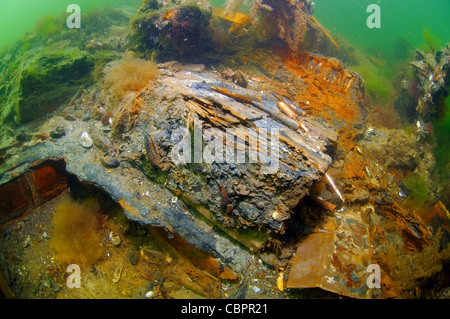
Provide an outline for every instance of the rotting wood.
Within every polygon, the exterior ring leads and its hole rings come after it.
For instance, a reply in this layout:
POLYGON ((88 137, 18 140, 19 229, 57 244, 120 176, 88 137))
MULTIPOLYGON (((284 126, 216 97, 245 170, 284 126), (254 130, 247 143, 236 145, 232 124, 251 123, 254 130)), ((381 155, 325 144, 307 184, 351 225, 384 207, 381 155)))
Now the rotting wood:
POLYGON ((192 111, 193 111, 203 118, 207 119, 208 121, 212 122, 216 125, 224 127, 228 127, 232 125, 240 123, 241 121, 232 115, 224 113, 219 112, 215 109, 208 108, 214 106, 211 104, 201 104, 195 101, 197 99, 186 100, 186 106, 192 111))
MULTIPOLYGON (((170 170, 166 180, 167 184, 173 185, 172 192, 190 199, 191 204, 185 201, 188 206, 192 204, 203 206, 207 212, 205 217, 222 225, 225 232, 229 234, 235 228, 267 227, 270 231, 283 232, 284 222, 292 214, 292 209, 306 193, 312 182, 321 178, 331 163, 331 159, 325 152, 329 140, 320 134, 322 124, 310 125, 300 116, 295 120, 281 112, 277 106, 278 100, 270 94, 271 90, 265 94, 261 91, 224 84, 223 88, 219 88, 214 74, 198 74, 195 82, 186 81, 182 73, 162 79, 164 86, 169 87, 182 98, 183 103, 173 105, 180 114, 190 114, 198 117, 203 136, 203 147, 209 149, 200 156, 212 156, 212 162, 195 163, 191 166, 177 165, 175 170, 170 170), (232 203, 225 208, 217 199, 221 190, 211 186, 212 181, 226 186, 232 203), (234 186, 236 182, 243 187, 250 196, 242 195, 234 186), (274 201, 274 192, 277 199, 285 204, 279 205, 274 201), (214 158, 216 151, 223 152, 221 157, 214 158), (183 177, 181 183, 176 171, 183 177), (206 177, 210 183, 202 183, 206 177), (235 138, 228 141, 230 135, 235 138), (278 216, 287 216, 282 220, 278 216), (218 175, 218 169, 223 173, 218 175)), ((171 149, 174 143, 163 138, 158 140, 160 148, 171 149)), ((159 132, 157 136, 170 136, 171 125, 159 132)), ((185 119, 174 125, 185 128, 185 119)), ((237 240, 246 246, 249 239, 237 240)), ((162 117, 166 113, 156 113, 162 117)), ((165 120, 158 117, 158 122, 165 120)), ((326 132, 329 137, 333 134, 326 132)))
POLYGON ((234 99, 239 102, 244 103, 252 104, 253 102, 253 101, 250 97, 239 94, 232 92, 231 92, 226 89, 225 89, 212 86, 210 88, 215 91, 222 94, 230 97, 234 99))
POLYGON ((305 123, 314 133, 319 135, 325 138, 329 141, 334 143, 337 142, 338 138, 338 134, 335 130, 328 128, 325 127, 312 120, 307 118, 307 117, 302 118, 302 119, 305 123))

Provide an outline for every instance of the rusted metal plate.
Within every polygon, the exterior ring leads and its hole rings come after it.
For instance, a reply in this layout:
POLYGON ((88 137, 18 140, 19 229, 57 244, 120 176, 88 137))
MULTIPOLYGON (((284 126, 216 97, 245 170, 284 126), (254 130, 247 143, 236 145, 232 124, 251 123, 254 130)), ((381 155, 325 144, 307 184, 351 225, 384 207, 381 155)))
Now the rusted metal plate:
POLYGON ((287 288, 319 288, 342 295, 355 298, 367 298, 369 290, 366 284, 367 277, 371 274, 366 271, 371 262, 371 257, 368 228, 362 220, 360 215, 355 212, 349 211, 342 214, 338 214, 334 217, 327 219, 320 232, 311 234, 298 244, 296 254, 294 258, 287 283, 287 288))
POLYGON ((67 182, 67 177, 64 169, 59 162, 48 162, 50 163, 45 163, 39 166, 35 169, 30 172, 28 180, 29 180, 31 190, 36 194, 35 199, 37 206, 43 202, 51 199, 55 197, 64 191, 68 187, 67 182))
POLYGON ((27 180, 25 176, 21 176, 5 184, 0 186, 0 223, 1 223, 30 208, 33 206, 33 203, 30 189, 28 185, 27 180))
POLYGON ((327 264, 327 261, 332 254, 332 244, 334 239, 337 226, 335 220, 330 217, 322 228, 328 232, 320 233, 314 233, 308 236, 298 244, 296 253, 287 283, 287 288, 303 288, 320 287, 326 270, 323 266, 327 264))
POLYGON ((16 217, 29 209, 40 205, 44 202, 57 196, 68 187, 67 182, 67 177, 63 170, 61 163, 49 161, 32 169, 24 174, 0 186, 0 223, 16 217))

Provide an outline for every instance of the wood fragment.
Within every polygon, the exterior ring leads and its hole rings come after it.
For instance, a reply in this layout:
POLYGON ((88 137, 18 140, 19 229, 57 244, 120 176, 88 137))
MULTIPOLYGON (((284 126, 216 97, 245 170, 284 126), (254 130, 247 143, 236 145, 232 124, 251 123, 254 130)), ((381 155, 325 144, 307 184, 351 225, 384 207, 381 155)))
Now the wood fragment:
POLYGON ((209 106, 213 106, 214 103, 204 98, 195 96, 194 95, 193 100, 196 102, 202 104, 206 106, 206 105, 209 106))
POLYGON ((211 107, 214 107, 212 103, 208 104, 202 103, 204 102, 199 103, 197 98, 186 101, 186 106, 192 111, 196 113, 203 118, 207 119, 209 121, 213 122, 216 126, 228 127, 232 124, 237 124, 241 122, 240 120, 233 115, 221 112, 216 109, 212 109, 211 107))
POLYGON ((212 86, 210 88, 215 91, 222 94, 232 98, 237 101, 243 103, 253 104, 253 100, 250 97, 231 92, 225 89, 212 86))

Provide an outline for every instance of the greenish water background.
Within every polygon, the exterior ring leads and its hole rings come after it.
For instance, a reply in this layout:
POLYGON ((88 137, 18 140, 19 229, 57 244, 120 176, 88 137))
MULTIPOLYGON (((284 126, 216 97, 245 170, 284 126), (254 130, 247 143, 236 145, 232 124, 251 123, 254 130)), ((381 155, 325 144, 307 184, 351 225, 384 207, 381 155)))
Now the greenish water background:
POLYGON ((450 0, 444 0, 369 0, 316 0, 315 17, 333 34, 341 34, 357 47, 373 54, 379 53, 383 58, 388 58, 394 55, 395 44, 400 38, 406 41, 413 47, 420 47, 424 42, 424 27, 441 40, 441 44, 450 43, 450 0), (366 12, 367 6, 372 3, 380 5, 381 13, 381 29, 369 29, 366 24, 367 19, 371 13, 366 12))
POLYGON ((37 21, 42 17, 49 14, 58 16, 66 11, 68 5, 73 4, 78 4, 81 9, 81 13, 91 11, 106 6, 111 6, 115 7, 122 6, 129 6, 138 7, 142 0, 13 0, 15 1, 0 0, 0 48, 7 44, 15 41, 27 31, 32 31, 37 21))
MULTIPOLYGON (((450 0, 444 0, 358 0, 315 0, 315 17, 335 35, 339 34, 343 36, 360 49, 389 58, 394 48, 394 44, 397 39, 402 38, 415 47, 423 44, 423 27, 427 28, 441 40, 443 44, 450 42, 450 0), (366 13, 367 6, 373 3, 379 4, 381 9, 381 29, 369 29, 366 25, 366 20, 370 13, 366 13)), ((39 18, 47 14, 53 14, 58 15, 64 12, 69 4, 74 3, 80 5, 81 9, 85 12, 108 5, 113 6, 122 6, 126 5, 137 7, 142 0, 16 0, 12 1, 0 0, 0 29, 2 30, 0 38, 0 47, 14 41, 27 31, 31 31, 39 18)), ((216 6, 223 6, 225 0, 212 0, 211 3, 216 6)))

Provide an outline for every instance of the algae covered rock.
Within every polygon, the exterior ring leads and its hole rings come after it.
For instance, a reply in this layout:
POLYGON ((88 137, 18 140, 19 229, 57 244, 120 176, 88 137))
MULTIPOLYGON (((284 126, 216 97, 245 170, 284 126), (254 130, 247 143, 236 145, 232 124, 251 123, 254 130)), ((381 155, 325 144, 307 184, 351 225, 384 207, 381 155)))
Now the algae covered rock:
POLYGON ((66 16, 56 17, 50 15, 42 18, 37 24, 34 30, 26 34, 16 42, 0 50, 0 107, 0 123, 9 127, 13 127, 44 116, 56 110, 59 106, 69 102, 80 87, 87 87, 92 75, 97 78, 103 64, 117 58, 123 50, 128 40, 130 12, 118 9, 107 8, 100 10, 96 10, 83 14, 83 23, 81 29, 71 29, 66 27, 66 16))
POLYGON ((181 61, 194 61, 212 49, 212 42, 208 26, 211 16, 211 12, 196 5, 187 4, 173 7, 172 8, 166 7, 161 9, 155 10, 153 6, 141 8, 141 12, 132 20, 132 24, 134 32, 132 42, 137 50, 149 55, 156 51, 159 59, 167 61, 175 59, 181 61))
POLYGON ((44 50, 33 52, 26 58, 20 62, 10 77, 10 81, 5 83, 3 88, 0 93, 3 106, 0 118, 2 122, 6 122, 13 121, 18 124, 22 124, 50 113, 56 110, 62 103, 69 102, 72 97, 83 84, 89 80, 89 76, 94 66, 94 61, 88 54, 75 48, 69 48, 60 50, 44 50))

